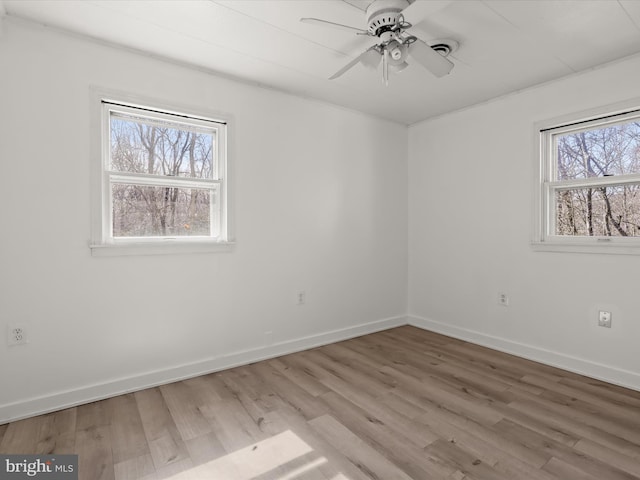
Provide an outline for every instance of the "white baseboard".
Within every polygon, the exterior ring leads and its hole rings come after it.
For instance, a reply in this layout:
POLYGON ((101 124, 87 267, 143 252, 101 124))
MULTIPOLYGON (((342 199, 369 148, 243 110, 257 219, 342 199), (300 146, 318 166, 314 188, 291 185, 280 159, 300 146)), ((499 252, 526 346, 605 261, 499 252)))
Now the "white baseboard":
POLYGON ((409 325, 438 333, 503 352, 593 378, 635 390, 640 391, 640 373, 625 370, 560 353, 498 337, 413 315, 408 315, 408 321, 409 325))
POLYGON ((197 362, 110 381, 86 386, 79 388, 55 393, 8 404, 0 405, 0 424, 55 411, 115 396, 190 378, 316 347, 408 324, 406 316, 398 316, 342 329, 322 333, 279 343, 266 347, 241 351, 210 358, 197 362))

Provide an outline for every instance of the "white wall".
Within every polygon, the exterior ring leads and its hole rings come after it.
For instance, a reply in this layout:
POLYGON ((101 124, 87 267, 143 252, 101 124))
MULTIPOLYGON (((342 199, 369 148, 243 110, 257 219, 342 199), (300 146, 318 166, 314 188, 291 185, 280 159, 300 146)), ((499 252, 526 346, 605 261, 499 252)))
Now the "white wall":
POLYGON ((407 288, 407 128, 332 106, 275 92, 8 19, 0 40, 0 193, 0 327, 16 322, 26 324, 31 343, 10 348, 0 341, 0 422, 38 412, 312 345, 405 323, 407 288), (90 233, 90 120, 89 89, 92 85, 231 114, 235 121, 234 163, 236 246, 234 253, 101 258, 91 257, 88 246, 90 233), (306 290, 307 305, 295 305, 297 290, 306 290), (272 346, 263 333, 273 331, 272 346))
POLYGON ((639 271, 640 258, 636 256, 533 252, 531 248, 534 164, 534 122, 630 99, 639 96, 640 57, 636 57, 412 126, 409 131, 409 308, 411 323, 636 388, 640 390, 640 360, 638 346, 640 335, 639 271), (613 311, 613 326, 610 330, 596 326, 598 308, 613 311), (511 304, 506 308, 496 304, 499 291, 509 294, 511 304))
POLYGON ((533 176, 533 122, 636 97, 640 58, 633 59, 532 89, 410 127, 393 124, 342 109, 245 84, 8 19, 0 37, 0 328, 16 322, 28 326, 29 345, 9 348, 0 340, 0 422, 108 395, 404 323, 408 291, 411 323, 640 389, 640 361, 636 353, 640 329, 636 272, 640 270, 640 257, 532 252, 530 247, 533 176), (235 118, 235 213, 237 245, 233 253, 168 256, 94 258, 90 256, 89 123, 91 85, 152 97, 168 102, 227 112, 235 118), (613 311, 613 329, 596 328, 596 311, 601 308, 613 311), (497 291, 505 291, 512 301, 508 308, 497 306, 497 291), (296 291, 307 291, 307 305, 295 306, 296 291), (273 331, 272 346, 263 333, 273 331), (407 215, 407 177, 409 181, 409 206, 407 215))

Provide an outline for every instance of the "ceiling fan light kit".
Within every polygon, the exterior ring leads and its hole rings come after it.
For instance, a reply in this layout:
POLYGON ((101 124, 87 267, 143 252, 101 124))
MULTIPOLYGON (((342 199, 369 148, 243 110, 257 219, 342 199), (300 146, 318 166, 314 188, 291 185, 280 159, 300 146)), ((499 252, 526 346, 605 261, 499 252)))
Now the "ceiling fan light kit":
POLYGON ((370 47, 334 74, 330 79, 337 78, 359 63, 369 68, 376 68, 382 60, 382 76, 384 85, 388 85, 388 73, 390 68, 396 72, 402 71, 413 62, 417 63, 437 77, 441 77, 450 73, 454 65, 447 57, 458 48, 458 43, 453 40, 438 40, 430 45, 406 31, 411 28, 412 24, 405 20, 405 16, 411 19, 411 3, 407 0, 373 0, 365 12, 367 26, 366 30, 314 18, 301 18, 302 22, 339 28, 360 35, 365 35, 377 38, 376 44, 370 47))

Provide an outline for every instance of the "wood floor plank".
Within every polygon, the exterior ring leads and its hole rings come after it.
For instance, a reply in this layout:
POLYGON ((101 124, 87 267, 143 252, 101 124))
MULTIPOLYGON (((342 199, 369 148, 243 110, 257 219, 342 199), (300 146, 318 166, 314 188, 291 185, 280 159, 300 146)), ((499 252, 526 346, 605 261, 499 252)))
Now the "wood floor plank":
POLYGON ((145 477, 140 480, 197 480, 204 477, 198 477, 192 473, 196 467, 190 458, 185 460, 174 462, 156 471, 155 475, 150 476, 150 478, 145 477))
POLYGON ((296 369, 292 368, 286 364, 286 360, 287 356, 278 359, 270 360, 267 364, 286 377, 292 382, 297 385, 311 395, 316 397, 330 390, 324 385, 311 377, 296 369))
POLYGON ((440 439, 426 447, 425 451, 444 464, 453 465, 457 471, 462 472, 467 478, 478 480, 513 480, 511 478, 494 469, 489 465, 469 452, 460 447, 458 444, 440 439))
POLYGON ((258 404, 259 400, 258 396, 239 380, 238 369, 219 373, 218 377, 233 395, 233 400, 222 400, 214 401, 200 407, 200 411, 210 424, 212 431, 225 449, 229 453, 245 448, 249 445, 267 439, 268 435, 263 431, 262 426, 264 415, 271 407, 264 409, 258 404))
POLYGON ((219 381, 219 374, 211 374, 187 379, 182 382, 189 390, 195 404, 210 403, 228 398, 227 393, 219 381))
POLYGON ((156 469, 160 469, 174 462, 178 462, 189 458, 189 454, 163 396, 158 388, 152 388, 137 392, 134 395, 153 463, 156 469))
POLYGON ((260 363, 252 365, 254 370, 265 382, 272 389, 271 393, 281 399, 284 403, 289 405, 302 414, 307 419, 312 419, 327 413, 326 406, 315 397, 303 389, 293 382, 286 376, 266 363, 260 363))
MULTIPOLYGON (((461 448, 483 462, 491 466, 495 465, 502 459, 509 457, 512 452, 508 453, 497 446, 505 447, 491 438, 491 432, 487 429, 477 424, 472 426, 468 423, 464 426, 472 428, 461 428, 453 423, 448 422, 446 414, 443 415, 435 411, 431 410, 414 419, 417 425, 427 429, 437 435, 438 440, 444 440, 461 448)), ((546 458, 544 462, 539 462, 539 467, 546 462, 546 458)), ((522 458, 519 454, 517 458, 522 458)), ((538 463, 530 461, 532 463, 538 463)))
POLYGON ((378 478, 388 480, 411 480, 410 476, 384 457, 333 417, 329 415, 324 415, 308 422, 323 438, 336 447, 355 465, 373 478, 378 478))
POLYGON ((640 396, 637 395, 637 392, 597 380, 585 377, 579 380, 566 378, 559 381, 559 383, 584 392, 594 395, 607 401, 614 405, 625 406, 633 408, 640 408, 640 396))
POLYGON ((601 407, 600 412, 613 414, 613 416, 620 418, 624 418, 640 427, 640 415, 637 414, 640 410, 640 402, 634 404, 631 397, 626 397, 628 403, 613 401, 611 397, 602 396, 602 390, 597 393, 592 393, 587 390, 579 388, 575 383, 571 384, 564 382, 550 382, 543 378, 533 375, 526 375, 521 381, 541 387, 548 393, 556 393, 564 396, 573 401, 578 400, 585 402, 595 407, 601 407))
MULTIPOLYGON (((389 363, 384 359, 375 359, 359 353, 341 344, 326 345, 318 352, 323 355, 332 363, 345 366, 348 371, 352 372, 352 376, 370 379, 374 382, 372 386, 376 392, 391 389, 395 387, 396 383, 395 379, 379 369, 389 363)), ((354 385, 358 385, 359 381, 353 381, 354 385)))
POLYGON ((148 478, 155 475, 156 471, 153 459, 149 453, 141 456, 130 458, 121 462, 114 464, 114 474, 115 480, 136 480, 142 478, 148 478))
POLYGON ((561 421, 555 422, 548 417, 544 417, 544 411, 542 411, 542 416, 538 415, 530 409, 525 409, 519 408, 519 405, 513 402, 507 405, 497 402, 492 405, 495 410, 504 416, 504 418, 524 426, 560 443, 570 446, 575 445, 581 437, 581 433, 579 433, 574 429, 567 428, 567 424, 561 421))
POLYGON ((244 448, 266 438, 260 427, 240 404, 236 402, 225 401, 219 402, 214 405, 206 405, 200 408, 203 414, 209 423, 213 431, 228 454, 244 448))
MULTIPOLYGON (((637 454, 639 443, 627 439, 620 435, 620 428, 613 426, 610 430, 606 422, 602 427, 596 424, 600 423, 596 415, 575 417, 570 408, 560 412, 543 399, 532 398, 520 399, 511 403, 509 407, 517 411, 523 412, 531 417, 535 417, 540 424, 545 424, 552 428, 562 432, 566 432, 578 438, 587 438, 632 456, 637 454)), ((636 432, 629 432, 627 428, 623 430, 633 436, 636 432)))
POLYGON ((110 425, 110 414, 108 411, 106 401, 97 401, 77 407, 76 424, 76 430, 80 430, 110 425))
POLYGON ((110 436, 112 443, 112 451, 114 463, 119 463, 129 459, 139 457, 150 453, 149 447, 134 394, 125 394, 105 400, 110 416, 110 436))
POLYGON ((460 391, 435 378, 428 376, 418 378, 411 374, 418 375, 414 370, 408 370, 409 366, 396 366, 395 368, 383 367, 384 371, 392 372, 398 378, 399 384, 396 390, 401 391, 404 396, 419 405, 425 402, 431 403, 481 423, 488 425, 494 424, 503 418, 503 415, 497 412, 467 392, 460 391))
POLYGON ((256 476, 252 477, 251 480, 289 480, 293 479, 300 480, 332 480, 336 475, 325 470, 326 459, 319 457, 314 451, 310 451, 272 469, 256 476))
POLYGON ((159 387, 165 402, 180 434, 183 440, 186 440, 210 433, 212 431, 210 426, 200 409, 200 402, 196 390, 183 382, 177 382, 159 387))
POLYGON ((600 478, 573 466, 560 459, 553 457, 543 468, 544 470, 557 476, 557 478, 562 479, 569 478, 575 480, 604 480, 600 478))
POLYGON ((540 451, 548 453, 551 457, 561 460, 565 463, 583 472, 588 473, 602 479, 613 480, 633 480, 638 477, 621 470, 616 466, 602 462, 595 458, 591 457, 573 449, 553 441, 535 432, 507 420, 503 420, 494 427, 498 431, 506 438, 515 442, 519 442, 534 450, 540 451))
MULTIPOLYGON (((421 345, 411 341, 403 342, 394 336, 386 335, 382 336, 388 332, 383 332, 378 336, 368 338, 361 343, 369 345, 363 350, 361 345, 354 344, 353 348, 365 354, 382 356, 388 359, 390 364, 401 365, 408 365, 419 368, 425 367, 435 372, 434 368, 443 365, 450 367, 456 367, 461 370, 467 372, 467 376, 478 380, 486 378, 489 382, 494 384, 496 389, 501 390, 505 384, 513 388, 524 388, 535 394, 540 393, 544 390, 521 382, 522 372, 502 367, 497 367, 487 361, 483 362, 473 357, 465 357, 459 352, 448 351, 445 346, 430 346, 427 350, 421 345)), ((490 385, 486 381, 484 385, 490 385)))
POLYGON ((373 396, 391 389, 395 387, 395 381, 383 373, 379 370, 370 370, 368 375, 364 375, 357 370, 339 361, 336 361, 335 357, 325 354, 324 351, 315 351, 303 352, 300 357, 304 359, 306 368, 318 374, 322 383, 332 388, 327 384, 336 380, 353 385, 354 387, 366 392, 373 396))
POLYGON ((536 468, 542 467, 550 458, 549 454, 537 450, 533 450, 518 442, 507 439, 496 431, 493 425, 487 426, 434 405, 424 403, 423 407, 425 413, 413 419, 434 431, 443 439, 456 444, 462 443, 468 451, 476 452, 483 457, 486 463, 495 464, 506 456, 511 456, 519 461, 536 468), (487 453, 484 447, 478 444, 478 440, 484 442, 486 446, 492 448, 493 452, 487 453))
POLYGON ((494 465, 493 468, 513 480, 565 480, 565 477, 559 477, 541 468, 535 468, 528 464, 519 460, 517 457, 506 457, 494 465))
POLYGON ((69 454, 73 453, 75 443, 75 439, 77 412, 77 408, 70 408, 43 417, 43 422, 39 434, 38 442, 36 446, 36 452, 44 454, 69 454))
MULTIPOLYGON (((281 400, 272 388, 266 384, 263 378, 259 376, 250 368, 240 367, 224 372, 220 372, 218 376, 226 389, 231 395, 234 400, 240 403, 255 422, 259 424, 265 413, 275 410, 282 404, 281 400)), ((266 364, 271 366, 271 363, 266 364)))
MULTIPOLYGON (((582 419, 596 416, 603 422, 610 422, 611 425, 617 425, 623 428, 633 431, 640 431, 640 415, 635 412, 628 411, 624 412, 619 411, 612 405, 610 409, 602 405, 597 405, 584 400, 554 391, 548 390, 541 394, 538 398, 551 401, 558 406, 568 407, 573 411, 582 416, 582 419)), ((635 438, 630 441, 636 441, 635 438)))
POLYGON ((326 460, 318 467, 328 479, 335 480, 339 478, 346 480, 374 480, 340 451, 335 445, 327 441, 315 431, 303 417, 291 407, 287 407, 268 413, 265 422, 265 430, 271 434, 276 434, 289 429, 298 437, 310 446, 320 459, 326 460))
MULTIPOLYGON (((418 425, 409 418, 395 411, 385 407, 382 403, 377 400, 380 396, 385 394, 388 390, 373 390, 363 389, 361 385, 356 385, 335 376, 328 372, 322 381, 331 387, 331 392, 336 393, 369 415, 370 418, 385 425, 398 435, 406 438, 417 446, 423 447, 436 440, 437 436, 418 425)), ((327 397, 323 396, 319 397, 325 401, 327 397)))
POLYGON ((330 392, 321 396, 331 408, 330 414, 337 419, 350 430, 356 434, 381 454, 396 464, 399 468, 415 478, 446 477, 456 470, 425 458, 423 449, 412 443, 403 436, 399 435, 391 428, 375 417, 350 402, 334 392, 330 392))
POLYGON ((78 455, 78 470, 79 478, 85 479, 106 480, 115 480, 114 465, 112 450, 112 445, 109 426, 97 426, 93 425, 76 431, 74 452, 78 455))
POLYGON ((117 397, 0 426, 0 453, 78 453, 80 478, 90 480, 588 480, 640 480, 640 393, 413 327, 405 326, 117 397))
POLYGON ((42 416, 34 417, 21 420, 8 424, 7 428, 0 447, 0 452, 4 454, 21 454, 30 453, 34 454, 39 453, 36 449, 42 426, 47 416, 42 416))
POLYGON ((449 351, 458 352, 466 357, 470 357, 476 360, 480 360, 488 364, 513 372, 517 375, 524 376, 528 374, 534 374, 539 376, 543 376, 551 380, 556 381, 569 377, 576 376, 570 372, 560 370, 512 355, 496 351, 479 345, 469 344, 461 344, 459 345, 452 345, 447 347, 449 351))
POLYGON ((607 464, 614 465, 618 468, 630 474, 640 478, 640 449, 638 449, 636 458, 624 454, 616 450, 613 450, 590 440, 582 439, 574 446, 575 450, 583 453, 601 461, 607 464))
POLYGON ((227 453, 224 447, 215 433, 211 433, 184 441, 190 458, 194 465, 198 465, 204 463, 214 460, 223 456, 227 453))

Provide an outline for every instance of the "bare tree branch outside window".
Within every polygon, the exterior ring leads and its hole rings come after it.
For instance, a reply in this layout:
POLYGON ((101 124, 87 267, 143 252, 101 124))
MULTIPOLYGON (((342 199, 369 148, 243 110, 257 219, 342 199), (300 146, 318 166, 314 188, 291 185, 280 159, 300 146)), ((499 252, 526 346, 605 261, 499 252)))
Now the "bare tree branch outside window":
MULTIPOLYGON (((558 189, 555 199, 556 221, 556 235, 575 236, 612 236, 627 237, 640 236, 640 184, 632 183, 626 183, 618 185, 607 185, 584 188, 566 188, 558 189)), ((637 121, 557 136, 557 181, 605 177, 619 177, 625 175, 640 173, 640 125, 637 121)))
MULTIPOLYGON (((110 171, 152 175, 169 178, 174 177, 197 179, 213 179, 214 163, 215 135, 210 132, 202 132, 197 129, 156 121, 146 122, 142 119, 112 116, 110 122, 110 171)), ((211 207, 216 200, 214 191, 209 188, 182 188, 170 184, 165 186, 136 185, 130 183, 112 184, 113 226, 113 237, 150 237, 210 235, 211 207)))

